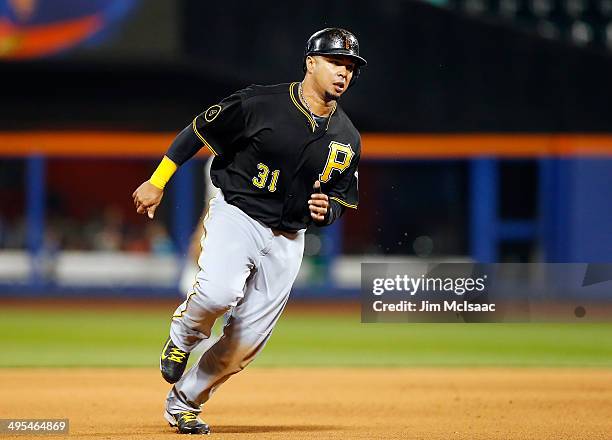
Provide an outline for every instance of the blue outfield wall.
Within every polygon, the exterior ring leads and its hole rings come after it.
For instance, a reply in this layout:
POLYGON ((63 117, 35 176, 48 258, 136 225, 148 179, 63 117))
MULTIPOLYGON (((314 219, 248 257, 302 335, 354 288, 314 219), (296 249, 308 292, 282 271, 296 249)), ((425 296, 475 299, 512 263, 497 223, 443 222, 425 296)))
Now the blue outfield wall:
POLYGON ((546 258, 551 262, 612 262, 612 160, 608 158, 593 158, 591 159, 567 159, 542 161, 541 168, 540 190, 542 199, 540 232, 546 258))
POLYGON ((499 161, 491 158, 475 159, 471 161, 470 200, 470 253, 475 262, 498 262, 500 245, 504 242, 522 240, 534 240, 540 248, 543 262, 612 262, 612 160, 608 157, 596 158, 556 158, 538 159, 538 208, 537 219, 499 219, 499 161))

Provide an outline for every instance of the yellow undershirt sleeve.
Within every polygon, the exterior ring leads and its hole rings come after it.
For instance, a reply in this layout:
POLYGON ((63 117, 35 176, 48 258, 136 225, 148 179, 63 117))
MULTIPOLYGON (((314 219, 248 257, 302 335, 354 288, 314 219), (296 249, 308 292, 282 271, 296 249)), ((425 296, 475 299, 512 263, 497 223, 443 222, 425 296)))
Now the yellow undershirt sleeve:
POLYGON ((172 176, 176 171, 178 167, 173 161, 166 156, 164 156, 162 160, 149 180, 150 183, 159 189, 163 190, 165 186, 172 176))

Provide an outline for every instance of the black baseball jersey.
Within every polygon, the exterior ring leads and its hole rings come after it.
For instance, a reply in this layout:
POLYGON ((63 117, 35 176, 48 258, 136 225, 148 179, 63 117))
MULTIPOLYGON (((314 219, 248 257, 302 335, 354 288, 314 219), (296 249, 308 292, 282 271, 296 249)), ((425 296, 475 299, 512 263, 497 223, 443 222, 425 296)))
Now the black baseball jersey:
POLYGON ((194 143, 194 134, 200 147, 204 145, 216 156, 211 167, 212 182, 222 190, 226 201, 269 227, 290 231, 306 228, 312 222, 307 203, 313 190, 315 180, 321 181, 321 191, 329 196, 331 209, 341 213, 344 207, 358 208, 358 166, 361 145, 358 131, 338 104, 329 117, 317 123, 299 99, 298 83, 269 86, 251 86, 235 93, 196 117, 191 125, 178 136, 168 153, 169 158, 181 163, 186 159, 176 152, 186 151, 185 144, 194 143))

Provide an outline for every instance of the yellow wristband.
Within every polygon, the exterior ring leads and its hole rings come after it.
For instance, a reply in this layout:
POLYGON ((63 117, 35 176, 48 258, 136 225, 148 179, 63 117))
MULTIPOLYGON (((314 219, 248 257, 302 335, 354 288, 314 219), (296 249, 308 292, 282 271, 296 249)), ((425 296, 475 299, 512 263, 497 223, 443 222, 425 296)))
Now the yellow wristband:
POLYGON ((166 156, 164 156, 162 160, 153 174, 149 180, 150 183, 159 189, 163 190, 165 186, 172 176, 176 171, 178 167, 173 161, 166 156))

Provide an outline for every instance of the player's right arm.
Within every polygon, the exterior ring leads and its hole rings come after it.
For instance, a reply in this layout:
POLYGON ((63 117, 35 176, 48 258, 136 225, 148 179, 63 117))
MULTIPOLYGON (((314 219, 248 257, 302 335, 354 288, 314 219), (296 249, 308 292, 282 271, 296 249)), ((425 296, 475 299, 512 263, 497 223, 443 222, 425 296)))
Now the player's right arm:
POLYGON ((153 219, 155 211, 161 202, 163 195, 164 187, 179 166, 165 155, 150 179, 142 183, 132 194, 133 200, 138 214, 147 214, 150 219, 153 219))
POLYGON ((147 214, 149 218, 153 219, 155 211, 161 202, 165 186, 179 167, 201 149, 202 143, 195 134, 192 127, 188 126, 180 132, 173 142, 150 179, 142 183, 134 192, 132 196, 138 214, 147 214))
POLYGON ((147 214, 151 220, 162 199, 165 186, 179 167, 197 153, 205 145, 214 156, 225 154, 235 146, 243 138, 247 136, 245 111, 243 107, 242 94, 238 92, 225 99, 218 104, 212 106, 193 120, 191 124, 186 127, 176 137, 157 168, 149 180, 141 184, 132 195, 136 209, 139 214, 147 214))

